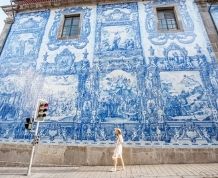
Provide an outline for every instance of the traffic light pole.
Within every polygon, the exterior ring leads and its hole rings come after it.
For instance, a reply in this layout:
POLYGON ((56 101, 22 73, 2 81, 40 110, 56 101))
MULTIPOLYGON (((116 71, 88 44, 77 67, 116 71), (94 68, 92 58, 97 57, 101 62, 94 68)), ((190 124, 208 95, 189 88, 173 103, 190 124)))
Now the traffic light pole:
MULTIPOLYGON (((48 102, 44 100, 40 99, 37 102, 37 106, 35 112, 34 118, 34 122, 36 122, 37 123, 34 135, 34 139, 32 144, 33 144, 32 148, 31 153, 30 161, 28 169, 27 176, 30 176, 31 174, 31 169, 34 156, 35 148, 36 144, 38 144, 38 138, 39 140, 38 134, 39 126, 39 122, 43 122, 46 116, 46 113, 48 109, 48 102)), ((26 123, 25 126, 26 128, 26 123)), ((29 128, 28 126, 27 128, 29 128)))
MULTIPOLYGON (((35 145, 36 145, 33 140, 33 144, 32 148, 30 161, 28 169, 27 176, 30 176, 31 174, 31 169, 34 155, 35 149, 35 145)), ((37 122, 36 128, 34 136, 34 140, 35 138, 38 134, 39 124, 39 122, 37 122)))

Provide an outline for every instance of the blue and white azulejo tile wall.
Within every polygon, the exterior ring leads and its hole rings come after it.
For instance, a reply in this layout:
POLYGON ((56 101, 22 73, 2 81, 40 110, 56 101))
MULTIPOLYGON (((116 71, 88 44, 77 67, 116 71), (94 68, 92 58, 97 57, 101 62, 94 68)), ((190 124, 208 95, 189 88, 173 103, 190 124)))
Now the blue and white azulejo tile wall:
POLYGON ((0 58, 0 142, 25 142, 31 140, 31 134, 24 129, 25 118, 33 115, 37 99, 42 98, 49 102, 49 111, 45 122, 40 124, 40 135, 43 143, 112 143, 114 139, 113 128, 118 126, 122 129, 125 141, 129 144, 147 145, 151 144, 162 145, 209 145, 216 146, 218 142, 218 71, 217 62, 215 58, 197 8, 193 1, 183 0, 175 0, 163 1, 153 1, 106 4, 61 8, 28 12, 21 12, 17 14, 0 58), (181 31, 165 33, 157 30, 157 19, 154 8, 163 6, 175 6, 182 27, 181 31), (80 38, 74 39, 59 39, 58 34, 63 16, 77 13, 81 14, 81 25, 80 38))

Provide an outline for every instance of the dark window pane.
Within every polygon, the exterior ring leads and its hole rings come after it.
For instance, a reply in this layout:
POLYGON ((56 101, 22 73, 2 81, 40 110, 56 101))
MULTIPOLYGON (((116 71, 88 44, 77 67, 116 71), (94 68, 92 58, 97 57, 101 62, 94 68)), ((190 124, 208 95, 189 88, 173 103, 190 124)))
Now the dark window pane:
POLYGON ((71 28, 72 30, 76 30, 79 29, 79 26, 72 26, 71 28))
POLYGON ((161 24, 164 25, 168 24, 167 23, 166 20, 161 20, 161 24))
POLYGON ((66 17, 64 26, 70 26, 71 24, 71 18, 67 18, 66 17))
POLYGON ((168 19, 166 20, 167 22, 167 24, 172 24, 173 23, 172 20, 168 19))
POLYGON ((176 25, 172 25, 173 30, 174 29, 177 29, 176 25))
POLYGON ((79 32, 79 30, 80 16, 78 15, 70 17, 65 17, 64 25, 62 35, 64 37, 76 36, 79 35, 80 30, 79 32))
POLYGON ((79 29, 71 29, 70 37, 71 36, 79 35, 79 29))
POLYGON ((159 9, 157 10, 158 24, 158 28, 164 30, 178 29, 177 28, 177 24, 175 16, 174 11, 173 9, 159 9))
POLYGON ((164 19, 164 13, 160 11, 157 13, 158 19, 164 19))
POLYGON ((176 18, 174 17, 174 13, 172 11, 171 13, 167 12, 165 14, 165 18, 172 19, 176 18))
POLYGON ((66 26, 63 30, 62 36, 66 36, 64 37, 69 36, 70 32, 70 28, 66 28, 66 26))
POLYGON ((79 25, 80 19, 79 17, 75 17, 73 20, 73 25, 79 25))
POLYGON ((174 27, 172 25, 168 25, 168 28, 171 29, 174 27))
POLYGON ((167 29, 167 25, 165 23, 163 26, 162 24, 162 29, 167 29))

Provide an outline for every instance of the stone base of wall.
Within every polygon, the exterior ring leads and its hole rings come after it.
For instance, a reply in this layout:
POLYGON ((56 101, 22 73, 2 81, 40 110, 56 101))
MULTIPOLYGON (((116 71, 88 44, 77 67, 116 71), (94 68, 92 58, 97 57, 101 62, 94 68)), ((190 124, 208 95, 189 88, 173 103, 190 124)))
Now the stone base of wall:
MULTIPOLYGON (((107 165, 112 165, 111 157, 113 153, 113 147, 109 146, 75 146, 53 145, 37 145, 34 159, 33 164, 35 166, 57 166, 88 165, 92 166, 107 165)), ((124 159, 126 165, 154 164, 193 163, 218 163, 218 148, 161 148, 133 147, 129 147, 125 146, 123 155, 124 159)), ((31 145, 23 144, 0 144, 0 166, 27 166, 29 162, 31 149, 31 145)))

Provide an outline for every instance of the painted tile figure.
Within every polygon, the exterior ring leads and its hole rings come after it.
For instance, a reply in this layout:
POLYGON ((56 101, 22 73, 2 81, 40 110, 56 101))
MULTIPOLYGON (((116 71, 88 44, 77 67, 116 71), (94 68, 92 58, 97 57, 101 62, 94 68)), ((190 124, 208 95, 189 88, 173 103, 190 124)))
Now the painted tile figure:
MULTIPOLYGON (((0 57, 0 141, 29 141, 32 137, 23 127, 24 118, 33 115, 37 99, 43 98, 49 101, 49 113, 46 121, 41 124, 39 132, 44 143, 96 143, 111 144, 115 139, 113 135, 114 127, 122 130, 124 140, 126 144, 137 144, 141 145, 154 144, 172 145, 177 144, 218 144, 218 66, 203 26, 194 2, 186 0, 173 0, 163 1, 156 1, 98 4, 94 5, 84 5, 45 10, 37 10, 29 12, 18 12, 0 57), (163 6, 175 7, 182 29, 175 31, 161 32, 157 27, 157 17, 154 10, 163 6), (64 17, 74 15, 80 15, 80 29, 78 38, 62 39, 60 34, 64 17)), ((213 16, 216 17, 217 8, 213 7, 213 16)))

